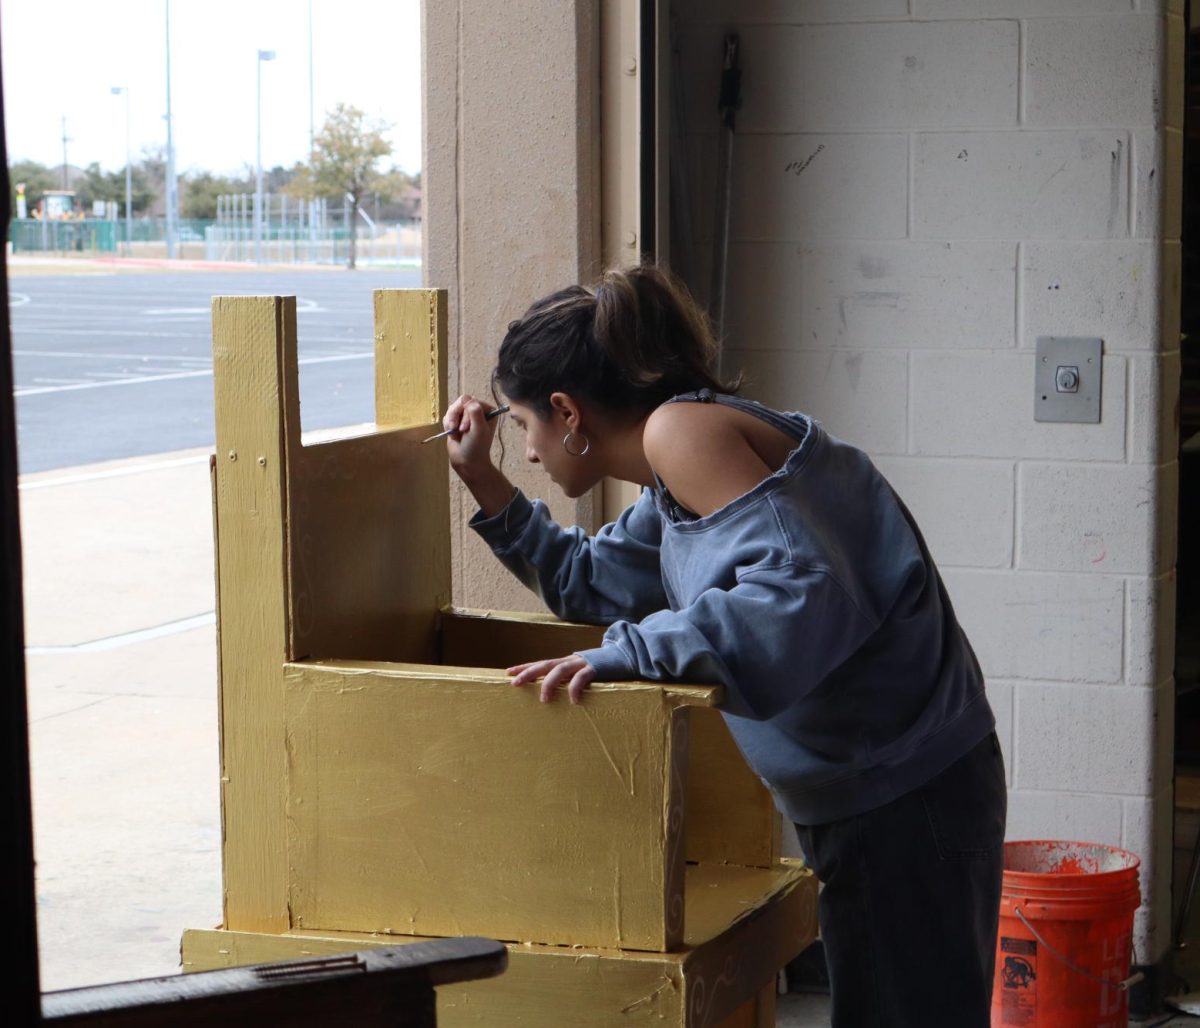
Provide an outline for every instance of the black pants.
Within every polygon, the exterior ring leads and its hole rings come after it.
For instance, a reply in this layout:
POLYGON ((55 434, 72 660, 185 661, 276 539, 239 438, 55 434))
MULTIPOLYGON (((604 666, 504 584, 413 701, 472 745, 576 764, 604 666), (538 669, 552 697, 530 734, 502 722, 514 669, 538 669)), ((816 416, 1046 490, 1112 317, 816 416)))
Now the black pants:
POLYGON ((851 818, 817 826, 796 826, 806 860, 823 885, 819 901, 819 918, 831 980, 832 1028, 987 1028, 996 948, 1007 797, 1003 761, 994 733, 929 783, 886 805, 851 818))

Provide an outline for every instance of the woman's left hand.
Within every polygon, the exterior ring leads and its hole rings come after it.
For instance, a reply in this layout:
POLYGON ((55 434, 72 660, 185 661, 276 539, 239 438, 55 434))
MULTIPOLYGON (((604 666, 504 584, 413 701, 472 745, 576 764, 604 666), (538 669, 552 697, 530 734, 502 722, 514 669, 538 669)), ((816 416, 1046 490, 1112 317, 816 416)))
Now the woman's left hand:
POLYGON ((506 669, 508 674, 513 675, 512 684, 517 686, 525 685, 541 678, 539 701, 546 703, 551 701, 557 688, 567 682, 567 693, 573 705, 581 702, 583 692, 595 677, 595 669, 580 656, 573 654, 564 657, 548 659, 517 665, 506 669))

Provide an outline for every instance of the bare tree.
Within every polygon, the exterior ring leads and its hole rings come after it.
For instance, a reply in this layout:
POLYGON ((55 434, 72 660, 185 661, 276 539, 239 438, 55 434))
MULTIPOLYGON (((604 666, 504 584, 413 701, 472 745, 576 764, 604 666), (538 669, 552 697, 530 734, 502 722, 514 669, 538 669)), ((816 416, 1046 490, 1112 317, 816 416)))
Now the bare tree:
POLYGON ((386 177, 378 171, 378 162, 392 153, 392 146, 384 136, 390 126, 381 121, 367 118, 363 111, 353 106, 339 103, 327 116, 323 126, 316 136, 307 172, 313 193, 338 198, 346 195, 351 203, 348 268, 356 267, 356 245, 358 212, 363 199, 374 191, 385 192, 387 188, 386 177))

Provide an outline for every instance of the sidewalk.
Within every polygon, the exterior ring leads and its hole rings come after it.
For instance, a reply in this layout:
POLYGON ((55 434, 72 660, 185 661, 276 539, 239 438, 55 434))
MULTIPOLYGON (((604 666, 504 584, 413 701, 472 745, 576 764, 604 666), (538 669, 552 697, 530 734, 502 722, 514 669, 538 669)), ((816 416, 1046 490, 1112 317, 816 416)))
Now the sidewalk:
POLYGON ((207 450, 22 476, 21 490, 28 688, 42 986, 44 991, 177 972, 178 942, 184 927, 214 925, 221 919, 218 733, 213 571, 207 450))

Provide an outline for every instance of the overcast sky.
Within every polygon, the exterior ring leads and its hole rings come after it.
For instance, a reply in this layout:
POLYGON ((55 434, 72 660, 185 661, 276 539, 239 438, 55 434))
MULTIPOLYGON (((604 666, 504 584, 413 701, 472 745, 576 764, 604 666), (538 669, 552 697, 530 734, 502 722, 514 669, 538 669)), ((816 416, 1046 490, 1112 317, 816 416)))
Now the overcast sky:
MULTIPOLYGON (((125 97, 110 94, 113 86, 129 86, 131 143, 135 164, 144 145, 166 145, 166 0, 3 0, 0 10, 5 115, 9 160, 30 159, 50 165, 62 164, 62 117, 66 116, 67 161, 80 167, 97 160, 107 170, 125 165, 125 97)), ((265 168, 306 158, 309 138, 309 0, 171 0, 171 95, 177 168, 233 172, 255 164, 257 50, 275 50, 277 59, 262 64, 262 160, 265 168)), ((411 173, 420 169, 420 69, 419 0, 312 0, 315 123, 319 131, 324 113, 340 102, 350 103, 391 124, 392 161, 411 173)))

